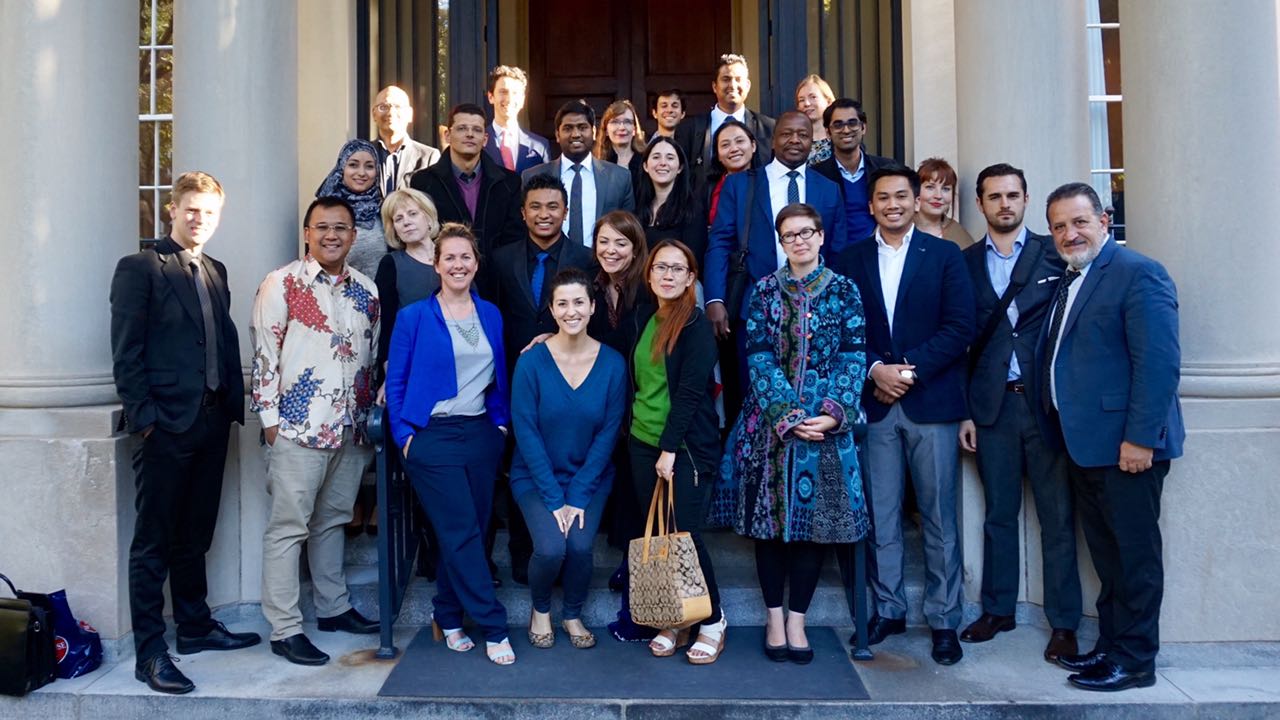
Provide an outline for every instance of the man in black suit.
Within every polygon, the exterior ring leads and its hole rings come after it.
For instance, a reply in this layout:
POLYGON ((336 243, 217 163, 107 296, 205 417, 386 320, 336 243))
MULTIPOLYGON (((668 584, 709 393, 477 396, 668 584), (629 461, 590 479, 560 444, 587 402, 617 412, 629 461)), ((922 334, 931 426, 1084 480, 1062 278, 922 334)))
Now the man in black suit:
POLYGON ((848 98, 838 98, 827 107, 823 115, 824 126, 832 142, 833 153, 831 157, 813 166, 813 170, 839 185, 846 219, 847 242, 851 244, 873 237, 876 225, 869 209, 868 181, 870 174, 882 167, 896 163, 893 159, 872 155, 866 152, 862 144, 866 131, 866 114, 858 101, 848 98))
MULTIPOLYGON (((497 290, 495 303, 502 314, 508 371, 512 372, 522 350, 538 335, 556 332, 557 326, 549 311, 547 291, 556 272, 572 267, 588 271, 594 266, 591 250, 578 243, 573 242, 563 233, 562 226, 567 210, 568 195, 561 181, 554 175, 534 174, 525 183, 522 195, 522 216, 527 229, 525 241, 506 245, 496 250, 489 265, 490 282, 497 290)), ((532 544, 520 511, 511 502, 507 516, 513 580, 527 585, 527 565, 532 552, 532 544)))
MULTIPOLYGON (((495 248, 519 241, 525 233, 520 217, 520 181, 518 176, 502 167, 484 152, 487 137, 484 111, 476 104, 460 104, 450 112, 450 144, 444 156, 432 166, 413 175, 410 180, 411 187, 428 195, 435 204, 440 223, 457 222, 470 226, 477 237, 482 258, 488 258, 495 248)), ((478 284, 481 295, 489 300, 494 296, 495 288, 487 286, 483 277, 478 284)))
POLYGON ((977 204, 987 221, 987 236, 963 252, 975 292, 977 339, 970 347, 968 389, 969 418, 960 423, 960 447, 975 453, 983 484, 985 505, 982 593, 983 615, 962 631, 961 641, 978 643, 992 639, 997 633, 1014 629, 1020 573, 1018 514, 1022 504, 1024 471, 1030 482, 1039 519, 1043 568, 1043 607, 1052 631, 1044 656, 1048 662, 1079 653, 1075 634, 1081 615, 1081 588, 1077 569, 1073 507, 1064 454, 1046 442, 1037 425, 1027 390, 1033 374, 1036 341, 1065 265, 1053 248, 1052 239, 1029 232, 1022 222, 1028 199, 1023 171, 1004 163, 982 169, 977 180, 977 204))
POLYGON ((164 581, 169 575, 179 654, 255 646, 261 639, 254 633, 232 633, 210 615, 204 557, 209 550, 217 518, 230 425, 244 418, 244 392, 237 332, 229 313, 230 299, 225 266, 202 252, 218 225, 225 194, 216 179, 202 172, 187 172, 176 178, 169 209, 173 229, 156 247, 120 259, 111 286, 113 373, 124 410, 120 425, 141 439, 134 453, 137 516, 129 559, 130 608, 136 650, 135 677, 160 693, 182 694, 194 690, 194 684, 174 666, 164 639, 164 581))
POLYGON ((721 124, 730 116, 744 123, 755 137, 758 166, 765 166, 771 159, 772 138, 775 124, 774 119, 747 109, 746 104, 751 87, 747 61, 743 56, 736 54, 725 54, 720 56, 712 89, 718 101, 708 113, 689 116, 676 128, 676 141, 682 148, 694 167, 694 187, 702 187, 710 170, 713 150, 712 137, 721 124))

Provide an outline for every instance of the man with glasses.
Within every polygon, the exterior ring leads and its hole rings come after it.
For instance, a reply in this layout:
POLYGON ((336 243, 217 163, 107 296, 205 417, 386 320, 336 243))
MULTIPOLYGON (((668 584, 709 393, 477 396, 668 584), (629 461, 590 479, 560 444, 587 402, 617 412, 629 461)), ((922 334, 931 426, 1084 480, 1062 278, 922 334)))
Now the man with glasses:
POLYGON ((867 184, 869 175, 880 168, 896 162, 892 159, 868 154, 862 144, 867 129, 865 112, 858 101, 848 98, 838 98, 827 107, 823 115, 823 123, 832 142, 833 153, 831 157, 813 166, 815 171, 840 186, 848 234, 848 242, 852 243, 871 238, 877 225, 869 210, 867 184))
POLYGON ((366 619, 352 607, 344 573, 344 525, 349 522, 360 480, 371 454, 364 427, 374 396, 373 379, 380 315, 376 284, 346 263, 355 238, 354 211, 344 199, 323 196, 313 201, 304 218, 304 232, 309 254, 268 274, 257 291, 250 330, 253 347, 252 408, 261 418, 268 459, 267 478, 271 509, 263 540, 262 610, 272 627, 271 651, 298 665, 322 665, 330 659, 303 634, 299 594, 299 560, 302 544, 306 542, 319 631, 376 634, 379 623, 366 619))
POLYGON ((408 94, 398 86, 387 86, 378 93, 371 109, 371 116, 377 132, 375 143, 379 148, 381 173, 381 185, 384 197, 405 184, 410 175, 437 162, 442 154, 435 148, 415 141, 408 135, 408 127, 413 121, 413 111, 408 94))
POLYGON ((717 101, 710 111, 686 118, 676 129, 676 139, 694 168, 695 186, 702 186, 712 165, 712 139, 715 132, 724 121, 731 117, 745 124, 756 140, 756 157, 761 166, 770 160, 770 148, 775 125, 774 119, 746 108, 751 86, 747 59, 741 55, 729 53, 720 56, 712 86, 717 101))

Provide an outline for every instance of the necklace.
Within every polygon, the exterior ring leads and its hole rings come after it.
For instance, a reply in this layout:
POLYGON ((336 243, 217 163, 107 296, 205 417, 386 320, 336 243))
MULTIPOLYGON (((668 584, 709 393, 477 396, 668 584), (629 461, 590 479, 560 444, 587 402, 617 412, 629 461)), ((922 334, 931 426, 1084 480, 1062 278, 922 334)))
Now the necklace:
POLYGON ((442 301, 441 304, 444 309, 449 321, 463 339, 473 348, 477 347, 480 339, 480 328, 474 312, 472 315, 472 321, 469 325, 465 325, 453 318, 453 314, 449 309, 448 303, 442 301))

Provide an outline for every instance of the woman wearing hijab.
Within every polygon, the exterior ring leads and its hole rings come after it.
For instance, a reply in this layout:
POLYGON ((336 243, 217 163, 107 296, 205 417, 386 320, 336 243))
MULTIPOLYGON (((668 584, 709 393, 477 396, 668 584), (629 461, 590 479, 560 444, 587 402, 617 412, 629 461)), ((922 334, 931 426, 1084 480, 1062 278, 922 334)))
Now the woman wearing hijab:
POLYGON ((371 280, 375 277, 380 260, 387 252, 380 215, 383 194, 379 185, 380 169, 378 150, 371 142, 361 139, 351 139, 343 146, 334 167, 317 190, 316 197, 329 196, 341 198, 350 204, 355 211, 356 241, 347 258, 347 263, 371 280))

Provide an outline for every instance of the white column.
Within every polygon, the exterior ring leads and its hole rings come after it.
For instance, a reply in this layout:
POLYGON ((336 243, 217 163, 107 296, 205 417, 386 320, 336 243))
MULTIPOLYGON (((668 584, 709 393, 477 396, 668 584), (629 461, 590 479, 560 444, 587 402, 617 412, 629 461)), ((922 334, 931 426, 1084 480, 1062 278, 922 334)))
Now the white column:
POLYGON ((1026 2, 1022 0, 976 0, 957 4, 955 47, 959 176, 958 201, 967 212, 962 214, 967 230, 977 239, 985 233, 985 220, 974 210, 974 182, 982 167, 1005 161, 1026 171, 1031 199, 1026 215, 1028 228, 1045 233, 1044 197, 1056 187, 1068 181, 1089 181, 1089 132, 1085 14, 1083 2, 1026 2))
POLYGON ((46 1, 21 0, 0 3, 0 177, 4 177, 0 211, 6 227, 0 234, 0 255, 4 256, 5 280, 0 285, 0 329, 6 349, 0 360, 0 407, 56 407, 113 403, 117 401, 111 371, 108 295, 115 260, 138 246, 137 58, 137 12, 90 0, 46 1))
MULTIPOLYGON (((955 23, 954 0, 909 0, 903 4, 904 64, 905 162, 914 168, 927 157, 942 157, 957 166, 957 121, 955 23)), ((959 208, 961 217, 969 212, 969 206, 961 204, 959 208)))
POLYGON ((1161 637, 1171 640, 1280 640, 1280 617, 1273 611, 1280 592, 1280 559, 1273 547, 1280 530, 1280 486, 1276 482, 1280 454, 1280 326, 1274 311, 1280 304, 1280 244, 1275 227, 1280 171, 1280 25, 1274 0, 1244 0, 1225 6, 1121 0, 1120 10, 1127 238, 1130 246, 1163 262, 1178 285, 1182 359, 1181 395, 1189 434, 1184 458, 1175 462, 1165 485, 1163 521, 1166 575, 1161 637))

